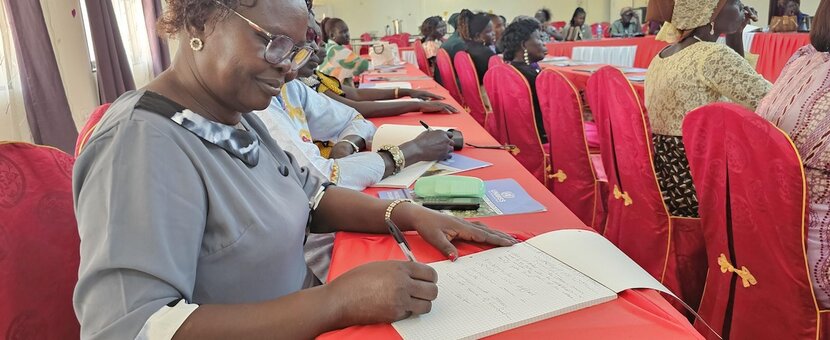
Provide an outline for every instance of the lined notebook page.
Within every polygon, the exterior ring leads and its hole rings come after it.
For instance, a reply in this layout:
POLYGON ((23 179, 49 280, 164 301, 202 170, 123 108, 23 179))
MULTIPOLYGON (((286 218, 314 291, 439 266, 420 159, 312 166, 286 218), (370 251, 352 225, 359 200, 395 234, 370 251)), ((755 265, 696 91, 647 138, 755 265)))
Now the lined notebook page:
POLYGON ((459 258, 456 263, 446 261, 430 264, 438 273, 439 295, 433 304, 431 313, 396 322, 392 325, 404 339, 475 339, 615 299, 616 293, 525 242, 510 247, 499 248, 459 258))

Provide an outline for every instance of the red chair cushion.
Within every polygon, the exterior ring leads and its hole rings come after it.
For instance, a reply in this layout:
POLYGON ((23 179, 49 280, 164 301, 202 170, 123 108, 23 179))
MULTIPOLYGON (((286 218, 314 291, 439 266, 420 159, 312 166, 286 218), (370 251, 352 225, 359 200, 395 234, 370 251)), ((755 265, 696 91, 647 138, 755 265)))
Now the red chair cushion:
POLYGON ((761 117, 739 105, 719 103, 702 107, 689 113, 683 124, 684 141, 694 181, 698 190, 702 228, 704 232, 709 268, 699 313, 726 339, 817 339, 817 311, 805 251, 808 212, 803 168, 795 147, 786 135, 761 117), (745 273, 722 272, 722 267, 748 271, 757 282, 744 284, 745 273))
POLYGON ((505 65, 489 70, 485 76, 485 87, 490 97, 493 112, 488 118, 488 130, 499 142, 516 145, 519 149, 519 153, 515 155, 518 161, 542 183, 545 184, 547 180, 547 156, 538 135, 532 99, 529 85, 523 75, 511 65, 505 65))
POLYGON ((442 84, 456 101, 463 106, 465 103, 462 96, 456 81, 456 76, 451 59, 445 49, 442 48, 437 51, 436 62, 442 80, 442 84))
POLYGON ((569 80, 555 70, 545 69, 539 75, 536 81, 536 88, 545 128, 548 133, 550 163, 552 167, 549 173, 556 177, 548 181, 551 191, 587 225, 601 231, 605 227, 598 224, 605 219, 597 213, 604 210, 601 205, 599 177, 593 165, 584 129, 583 106, 580 94, 569 80))
POLYGON ((74 214, 71 177, 74 159, 63 152, 53 148, 23 143, 0 143, 0 239, 0 334, 4 334, 6 339, 79 339, 80 327, 73 311, 72 296, 77 277, 79 262, 79 238, 74 214))
POLYGON ((82 129, 79 133, 75 148, 74 155, 76 158, 79 155, 98 123, 103 117, 110 105, 110 103, 105 103, 97 108, 90 116, 82 129))
POLYGON ((487 114, 487 110, 482 97, 481 88, 478 75, 471 57, 466 51, 459 51, 454 58, 454 63, 461 89, 461 93, 472 117, 482 126, 484 126, 487 114))
POLYGON ((425 74, 431 77, 433 76, 432 71, 430 67, 429 62, 426 56, 426 53, 420 40, 416 40, 414 44, 414 49, 419 69, 425 74))
POLYGON ((698 276, 706 268, 702 242, 696 245, 693 240, 700 240, 699 235, 683 235, 683 233, 700 233, 692 228, 675 230, 663 200, 653 165, 651 134, 647 116, 635 91, 621 71, 612 67, 603 67, 588 80, 587 97, 596 119, 600 137, 601 154, 609 185, 608 208, 605 236, 645 269, 691 305, 696 305, 695 297, 702 288, 703 279, 698 276), (683 249, 677 249, 676 240, 682 240, 683 249))

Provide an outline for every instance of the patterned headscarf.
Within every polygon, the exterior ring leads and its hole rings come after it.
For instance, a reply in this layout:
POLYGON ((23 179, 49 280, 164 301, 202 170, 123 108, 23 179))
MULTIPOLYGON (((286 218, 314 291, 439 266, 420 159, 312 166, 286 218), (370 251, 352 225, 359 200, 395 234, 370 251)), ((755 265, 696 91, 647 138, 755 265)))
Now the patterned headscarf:
POLYGON ((693 29, 712 23, 726 3, 727 0, 650 0, 648 3, 648 20, 652 21, 665 22, 661 30, 656 38, 658 40, 674 43, 692 34, 693 29))

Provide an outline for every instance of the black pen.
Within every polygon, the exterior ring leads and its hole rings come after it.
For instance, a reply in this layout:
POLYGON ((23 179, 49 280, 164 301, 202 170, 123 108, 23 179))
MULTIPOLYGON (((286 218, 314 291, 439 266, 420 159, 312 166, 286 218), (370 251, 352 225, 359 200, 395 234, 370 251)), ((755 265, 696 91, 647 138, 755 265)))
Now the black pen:
POLYGON ((422 126, 428 131, 432 131, 432 130, 429 125, 422 120, 419 121, 422 126))
POLYGON ((393 237, 398 244, 402 251, 409 261, 413 262, 417 262, 415 257, 410 248, 408 243, 400 230, 391 219, 386 219, 386 222, 393 237))

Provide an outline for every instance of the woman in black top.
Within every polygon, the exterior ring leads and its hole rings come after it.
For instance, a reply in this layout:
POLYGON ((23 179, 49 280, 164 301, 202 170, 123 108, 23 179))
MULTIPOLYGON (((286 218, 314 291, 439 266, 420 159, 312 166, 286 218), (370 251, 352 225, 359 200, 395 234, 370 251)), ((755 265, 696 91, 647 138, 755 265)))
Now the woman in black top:
POLYGON ((536 79, 540 71, 541 71, 537 63, 543 59, 548 52, 541 38, 541 32, 539 29, 539 22, 535 19, 527 17, 516 20, 508 26, 503 35, 502 40, 502 44, 504 48, 503 58, 522 73, 527 80, 531 90, 535 114, 536 124, 539 136, 543 144, 548 142, 545 130, 536 89, 536 79))
POLYGON ((491 47, 495 40, 495 34, 490 17, 485 13, 480 13, 476 14, 466 9, 461 12, 458 23, 460 35, 465 42, 465 49, 470 55, 474 64, 478 74, 479 82, 483 83, 484 76, 488 68, 489 60, 495 53, 491 47))

